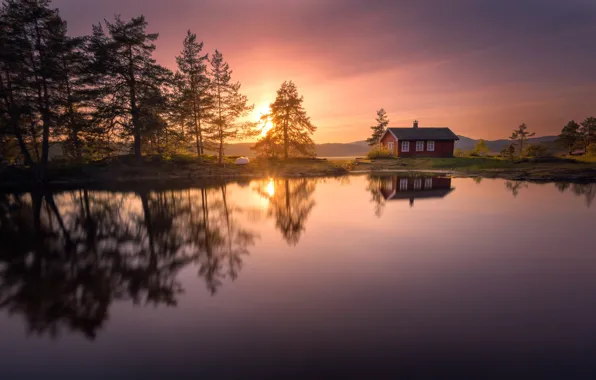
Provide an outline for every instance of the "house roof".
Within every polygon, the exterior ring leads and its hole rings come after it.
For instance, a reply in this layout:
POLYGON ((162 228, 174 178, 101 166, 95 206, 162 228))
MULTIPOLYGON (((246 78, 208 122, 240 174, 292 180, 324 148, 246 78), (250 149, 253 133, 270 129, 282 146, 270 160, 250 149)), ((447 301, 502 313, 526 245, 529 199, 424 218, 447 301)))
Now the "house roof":
POLYGON ((454 133, 448 128, 388 128, 387 132, 388 131, 392 133, 397 139, 402 140, 450 140, 459 140, 458 136, 454 133))

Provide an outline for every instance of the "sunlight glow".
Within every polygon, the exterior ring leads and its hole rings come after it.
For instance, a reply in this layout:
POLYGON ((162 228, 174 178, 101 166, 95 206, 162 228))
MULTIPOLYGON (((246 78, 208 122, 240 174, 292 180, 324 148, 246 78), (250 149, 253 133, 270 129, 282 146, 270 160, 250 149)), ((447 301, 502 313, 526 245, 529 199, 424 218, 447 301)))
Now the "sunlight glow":
POLYGON ((268 182, 266 190, 270 197, 273 197, 275 194, 275 187, 273 179, 269 179, 269 184, 268 182))
POLYGON ((269 130, 273 127, 273 124, 269 121, 263 125, 261 121, 261 117, 264 115, 268 114, 270 112, 270 108, 268 103, 265 103, 257 107, 255 107, 254 114, 256 121, 260 123, 261 133, 260 131, 261 136, 265 136, 269 130))

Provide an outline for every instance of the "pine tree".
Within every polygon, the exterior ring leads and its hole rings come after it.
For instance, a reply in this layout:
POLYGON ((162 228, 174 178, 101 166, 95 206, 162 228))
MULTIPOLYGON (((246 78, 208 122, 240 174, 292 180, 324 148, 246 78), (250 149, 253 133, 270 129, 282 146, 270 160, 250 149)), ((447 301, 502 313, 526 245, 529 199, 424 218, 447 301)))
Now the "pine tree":
POLYGON ((198 43, 196 34, 188 32, 183 44, 183 49, 180 55, 176 58, 179 70, 176 76, 177 97, 176 102, 177 118, 179 123, 183 124, 190 132, 195 139, 196 148, 199 161, 202 161, 202 155, 204 154, 205 146, 210 146, 207 140, 206 128, 207 122, 212 116, 214 105, 214 98, 211 89, 211 82, 208 75, 206 63, 208 60, 208 54, 202 55, 203 43, 198 43))
POLYGON ((257 143, 253 149, 259 152, 268 151, 272 155, 277 155, 278 152, 282 152, 285 160, 291 155, 296 155, 301 154, 307 156, 316 156, 315 145, 310 136, 318 129, 311 122, 302 104, 304 99, 299 94, 296 85, 291 81, 285 81, 277 92, 276 100, 270 105, 271 113, 265 116, 272 122, 273 126, 268 132, 266 136, 257 143))
POLYGON ((3 74, 1 89, 5 115, 12 133, 18 141, 27 164, 34 163, 28 148, 32 146, 42 166, 46 165, 49 159, 50 138, 57 124, 59 100, 62 89, 60 85, 64 75, 60 65, 60 53, 67 45, 66 24, 59 15, 57 9, 51 9, 49 0, 7 0, 2 7, 2 53, 0 58, 3 74), (41 139, 41 154, 39 150, 39 139, 41 139))
POLYGON ((240 94, 241 83, 232 81, 231 77, 232 73, 227 62, 223 61, 223 56, 217 49, 211 59, 211 72, 212 88, 214 99, 214 106, 212 126, 210 135, 217 141, 218 147, 219 164, 223 164, 224 150, 224 144, 230 140, 244 137, 241 132, 248 132, 252 124, 245 123, 240 125, 237 121, 240 117, 246 116, 254 107, 248 105, 248 101, 247 96, 240 94))
POLYGON ((520 150, 519 148, 520 156, 523 154, 523 147, 525 142, 529 138, 535 136, 535 133, 531 133, 527 131, 527 124, 523 123, 517 128, 519 129, 514 130, 510 138, 512 140, 518 140, 520 144, 520 150))
POLYGON ((585 153, 587 153, 590 145, 596 143, 596 117, 587 117, 581 124, 579 131, 583 144, 585 153))
POLYGON ((571 154, 576 145, 580 140, 580 126, 576 121, 572 120, 565 125, 562 130, 560 136, 559 134, 558 142, 564 146, 568 149, 568 153, 571 154))
POLYGON ((376 145, 380 145, 380 140, 383 136, 389 124, 389 120, 386 113, 383 108, 377 111, 376 125, 369 127, 372 131, 372 135, 366 140, 368 145, 372 147, 376 145))
POLYGON ((125 137, 132 135, 134 142, 133 146, 135 155, 140 161, 142 150, 142 138, 145 127, 142 116, 145 111, 141 108, 142 104, 150 103, 149 98, 154 97, 156 93, 162 93, 164 87, 172 81, 171 72, 165 68, 157 64, 153 56, 155 48, 154 42, 158 39, 158 34, 150 34, 146 33, 147 23, 143 16, 137 17, 125 22, 118 15, 113 22, 104 21, 109 35, 104 32, 102 25, 94 25, 91 45, 95 58, 94 68, 98 74, 97 115, 100 123, 106 123, 119 126, 125 137))

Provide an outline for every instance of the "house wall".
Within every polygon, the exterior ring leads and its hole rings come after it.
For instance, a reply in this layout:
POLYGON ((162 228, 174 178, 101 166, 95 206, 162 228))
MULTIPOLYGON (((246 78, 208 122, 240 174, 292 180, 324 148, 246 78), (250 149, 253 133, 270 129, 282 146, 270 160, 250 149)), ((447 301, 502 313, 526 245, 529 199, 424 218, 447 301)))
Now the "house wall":
POLYGON ((398 155, 401 157, 453 157, 454 149, 454 141, 435 141, 435 147, 434 151, 427 151, 427 142, 425 141, 424 151, 416 152, 416 141, 410 141, 409 152, 402 152, 401 140, 398 146, 398 155))
POLYGON ((381 143, 384 148, 388 150, 388 144, 389 142, 393 142, 394 147, 392 151, 394 155, 398 155, 397 139, 390 133, 386 133, 384 137, 381 139, 381 143))
POLYGON ((399 141, 390 133, 386 133, 384 137, 381 140, 381 144, 387 150, 389 142, 393 142, 394 146, 392 152, 394 154, 401 157, 453 157, 455 141, 435 141, 435 150, 431 152, 427 150, 427 142, 425 141, 424 151, 418 152, 416 150, 416 141, 410 141, 410 147, 409 152, 402 152, 401 140, 399 141))

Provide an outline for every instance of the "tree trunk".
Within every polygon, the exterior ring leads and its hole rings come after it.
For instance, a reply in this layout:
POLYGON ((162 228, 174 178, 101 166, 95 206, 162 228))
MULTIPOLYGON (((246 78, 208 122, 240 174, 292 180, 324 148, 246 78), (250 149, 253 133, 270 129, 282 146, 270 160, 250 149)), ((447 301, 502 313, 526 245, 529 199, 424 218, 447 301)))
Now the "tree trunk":
POLYGON ((288 134, 288 130, 287 121, 284 125, 284 160, 288 160, 289 156, 289 143, 288 138, 289 140, 288 134))

